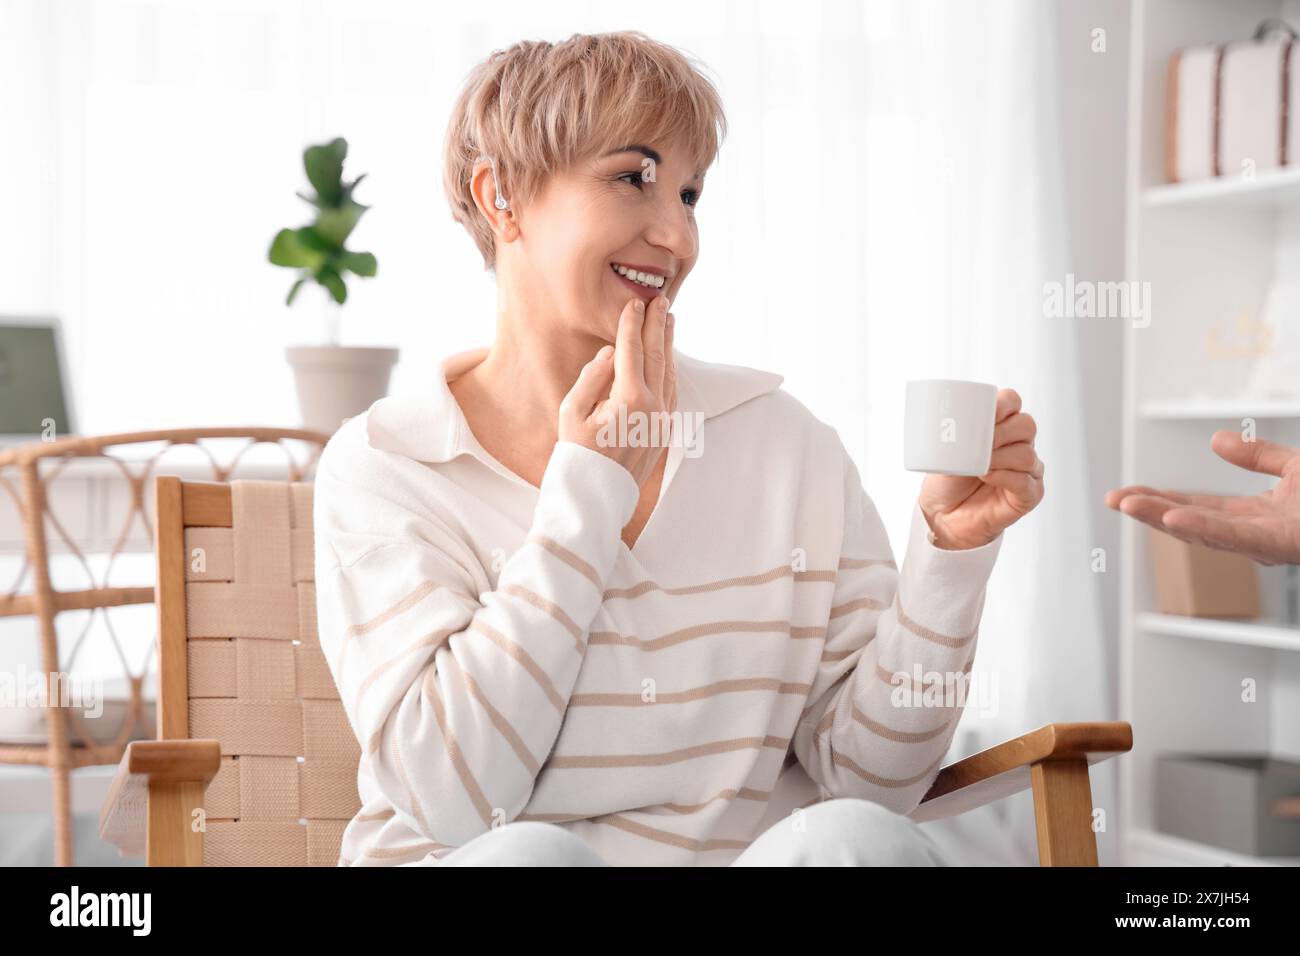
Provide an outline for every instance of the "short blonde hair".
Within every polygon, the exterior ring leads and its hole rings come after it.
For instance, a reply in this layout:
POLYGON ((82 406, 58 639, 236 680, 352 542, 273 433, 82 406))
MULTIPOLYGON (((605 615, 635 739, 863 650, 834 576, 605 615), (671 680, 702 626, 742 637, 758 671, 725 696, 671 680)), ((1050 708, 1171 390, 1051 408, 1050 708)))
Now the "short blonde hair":
POLYGON ((444 146, 444 187, 454 218, 470 232, 489 270, 495 267, 494 234, 475 204, 469 182, 480 155, 494 156, 500 192, 518 207, 537 195, 547 175, 569 168, 575 161, 633 143, 650 144, 683 141, 700 171, 712 165, 727 130, 719 93, 697 63, 670 46, 655 41, 636 30, 592 35, 575 34, 563 42, 525 41, 495 52, 471 71, 452 111, 444 146))

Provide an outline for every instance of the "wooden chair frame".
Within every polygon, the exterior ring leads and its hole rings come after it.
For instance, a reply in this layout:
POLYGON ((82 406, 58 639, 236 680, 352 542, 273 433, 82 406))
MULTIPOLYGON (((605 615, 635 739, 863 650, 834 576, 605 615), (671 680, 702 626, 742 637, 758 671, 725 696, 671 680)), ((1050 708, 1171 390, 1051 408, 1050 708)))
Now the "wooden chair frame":
MULTIPOLYGON (((190 827, 192 809, 202 806, 205 789, 219 769, 221 753, 217 739, 188 739, 184 554, 184 529, 191 526, 230 527, 233 520, 229 485, 156 478, 158 581, 161 687, 158 716, 159 740, 129 743, 101 813, 100 835, 129 855, 143 855, 150 866, 190 866, 203 864, 203 834, 190 827)), ((954 816, 1032 788, 1041 866, 1098 866, 1089 766, 1132 749, 1132 729, 1127 722, 1051 723, 943 768, 911 818, 919 822, 954 816)))
MULTIPOLYGON (((207 456, 218 481, 227 481, 245 452, 258 443, 279 444, 286 439, 314 445, 309 460, 300 465, 284 445, 289 480, 301 480, 313 467, 330 436, 313 430, 242 426, 147 431, 88 436, 71 436, 51 441, 35 441, 0 451, 0 491, 7 492, 17 505, 23 521, 26 566, 32 572, 33 584, 30 594, 0 593, 0 617, 32 616, 38 625, 42 669, 48 674, 61 672, 55 619, 61 613, 149 603, 155 600, 155 588, 102 586, 94 580, 91 587, 57 592, 51 583, 48 523, 82 561, 85 557, 49 507, 46 483, 55 479, 73 459, 107 458, 117 463, 130 487, 132 504, 109 559, 115 559, 138 512, 146 528, 150 527, 142 491, 162 455, 178 445, 192 445, 207 456), (222 466, 200 442, 205 439, 247 439, 229 464, 222 466), (127 459, 110 454, 110 450, 124 446, 161 443, 163 447, 149 458, 127 459), (133 473, 132 466, 142 466, 140 474, 133 473), (42 463, 52 464, 43 474, 42 463)), ((117 764, 124 756, 128 737, 143 714, 143 674, 128 674, 131 693, 128 715, 116 740, 103 744, 73 737, 76 717, 69 707, 48 707, 46 744, 0 744, 0 764, 38 765, 48 767, 52 776, 55 866, 73 865, 71 771, 77 767, 117 764)))

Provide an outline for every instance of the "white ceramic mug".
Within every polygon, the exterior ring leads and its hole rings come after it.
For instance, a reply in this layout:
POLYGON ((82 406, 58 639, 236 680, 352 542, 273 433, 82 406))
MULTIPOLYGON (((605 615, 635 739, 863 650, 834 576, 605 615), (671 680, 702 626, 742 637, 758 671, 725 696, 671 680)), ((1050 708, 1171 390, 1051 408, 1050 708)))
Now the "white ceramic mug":
POLYGON ((907 470, 946 475, 983 476, 989 468, 996 417, 997 386, 991 384, 956 380, 917 380, 906 383, 904 445, 904 466, 907 470))

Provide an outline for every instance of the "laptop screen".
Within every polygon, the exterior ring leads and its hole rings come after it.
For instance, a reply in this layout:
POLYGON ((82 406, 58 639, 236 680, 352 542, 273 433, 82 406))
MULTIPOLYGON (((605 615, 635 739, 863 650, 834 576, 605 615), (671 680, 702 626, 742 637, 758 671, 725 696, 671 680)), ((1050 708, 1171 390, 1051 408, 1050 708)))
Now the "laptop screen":
POLYGON ((52 431, 54 437, 63 437, 73 433, 66 401, 56 333, 54 325, 12 324, 0 318, 0 434, 35 437, 52 431))

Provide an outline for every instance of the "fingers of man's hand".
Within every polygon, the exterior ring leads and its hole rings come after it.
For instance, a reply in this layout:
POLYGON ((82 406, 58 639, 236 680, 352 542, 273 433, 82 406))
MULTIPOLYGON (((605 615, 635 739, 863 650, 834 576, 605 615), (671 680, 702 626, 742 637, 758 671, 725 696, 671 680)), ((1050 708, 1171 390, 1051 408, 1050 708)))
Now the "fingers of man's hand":
POLYGON ((1130 486, 1108 490, 1104 497, 1104 503, 1106 507, 1116 510, 1120 510, 1120 505, 1124 498, 1131 494, 1141 491, 1151 491, 1151 489, 1136 489, 1130 486))
POLYGON ((997 396, 995 421, 1000 423, 1008 417, 1021 411, 1022 403, 1020 395, 1013 389, 999 389, 997 396))
POLYGON ((1170 509, 1180 506, 1178 502, 1165 498, 1154 492, 1149 494, 1129 494, 1119 504, 1119 510, 1123 513, 1165 531, 1161 518, 1170 509))
POLYGON ((1134 495, 1153 496, 1166 499, 1173 502, 1190 503, 1187 495, 1175 491, 1156 489, 1146 486, 1127 486, 1107 492, 1104 500, 1107 507, 1122 511, 1121 504, 1127 498, 1134 495))
POLYGON ((615 361, 615 385, 630 392, 638 391, 644 375, 644 360, 642 342, 642 334, 645 317, 644 301, 639 298, 629 301, 621 313, 616 342, 615 361))
POLYGON ((1268 498, 1268 493, 1255 496, 1223 496, 1200 494, 1189 494, 1166 489, 1155 489, 1145 486, 1127 486, 1107 492, 1103 501, 1107 507, 1117 510, 1123 510, 1121 504, 1127 498, 1134 495, 1154 496, 1182 505, 1187 505, 1237 514, 1252 515, 1268 513, 1269 507, 1262 499, 1268 498))
POLYGON ((1300 450, 1264 440, 1245 441, 1239 432, 1231 430, 1218 430, 1212 436, 1211 447, 1218 455, 1234 465, 1257 472, 1281 477, 1288 462, 1300 457, 1300 450))

